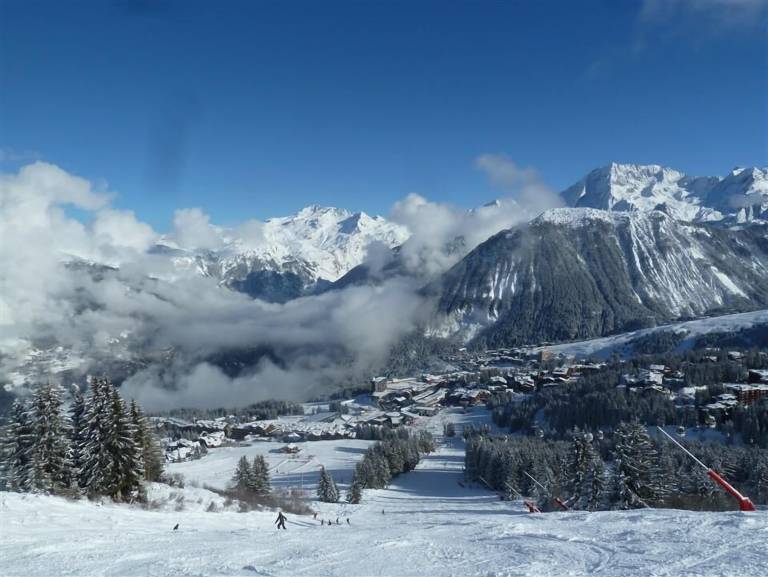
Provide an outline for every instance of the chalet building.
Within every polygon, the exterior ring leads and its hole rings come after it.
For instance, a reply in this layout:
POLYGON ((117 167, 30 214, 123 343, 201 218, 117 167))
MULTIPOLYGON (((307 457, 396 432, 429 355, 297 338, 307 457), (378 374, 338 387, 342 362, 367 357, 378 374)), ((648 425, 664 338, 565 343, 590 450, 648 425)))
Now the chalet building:
MULTIPOLYGON (((640 369, 638 377, 640 382, 648 386, 659 385, 663 385, 663 376, 664 378, 663 365, 661 371, 652 369, 654 368, 646 369, 640 369)), ((658 364, 653 366, 659 366, 658 364)))
POLYGON ((241 440, 250 435, 261 437, 265 437, 272 436, 277 431, 277 427, 271 423, 267 424, 257 423, 249 423, 232 427, 230 434, 231 438, 237 440, 241 440))
POLYGON ((736 398, 738 402, 746 405, 754 403, 764 398, 768 398, 768 383, 756 383, 752 384, 736 383, 723 383, 724 388, 736 398))
POLYGON ((723 419, 729 417, 734 409, 739 403, 739 402, 735 394, 729 393, 724 393, 715 397, 715 401, 703 406, 702 408, 705 414, 719 419, 723 419))
POLYGON ((375 377, 371 379, 372 392, 376 393, 376 392, 380 393, 386 391, 387 388, 388 380, 386 377, 375 377))
POLYGON ((761 370, 757 369, 752 369, 748 371, 748 383, 764 383, 768 384, 768 369, 763 369, 761 370))
POLYGON ((409 412, 415 414, 419 416, 426 416, 428 417, 436 415, 439 412, 440 408, 439 406, 431 405, 430 406, 424 405, 415 405, 410 408, 409 412))
POLYGON ((646 396, 664 396, 671 397, 671 392, 663 386, 659 385, 650 385, 642 388, 642 393, 646 396))

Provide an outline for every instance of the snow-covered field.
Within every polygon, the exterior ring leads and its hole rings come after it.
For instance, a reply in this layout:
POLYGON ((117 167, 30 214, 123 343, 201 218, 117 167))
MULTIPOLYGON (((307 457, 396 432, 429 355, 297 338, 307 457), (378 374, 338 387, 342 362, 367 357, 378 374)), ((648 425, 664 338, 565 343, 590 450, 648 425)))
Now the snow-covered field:
MULTIPOLYGON (((204 512, 205 503, 214 494, 190 487, 184 510, 176 511, 172 503, 160 510, 148 511, 121 505, 72 502, 60 498, 0 493, 0 574, 4 576, 179 576, 320 575, 328 577, 365 575, 547 576, 592 575, 619 576, 768 576, 768 513, 700 513, 664 510, 644 510, 627 512, 527 514, 518 502, 503 502, 485 490, 461 486, 463 458, 462 441, 457 437, 423 460, 416 471, 400 477, 386 490, 366 491, 362 505, 314 503, 321 519, 341 519, 341 525, 326 526, 308 517, 289 515, 288 531, 276 531, 273 512, 204 512), (178 522, 179 531, 170 530, 178 522)), ((239 449, 216 449, 200 461, 173 466, 175 472, 184 471, 188 478, 217 484, 227 478, 240 451, 262 451, 262 446, 239 449)), ((343 439, 310 449, 316 459, 346 478, 364 445, 343 439)), ((275 471, 276 485, 290 483, 296 472, 284 462, 275 471)), ((480 412, 449 414, 431 424, 436 428, 444 418, 480 420, 480 412)))
POLYGON ((347 483, 355 464, 373 441, 348 439, 341 441, 321 441, 296 443, 303 450, 294 456, 278 452, 286 443, 266 441, 255 441, 250 446, 236 447, 224 447, 213 449, 202 459, 171 464, 166 467, 170 473, 180 473, 189 481, 200 486, 207 485, 223 489, 230 482, 237 460, 244 455, 250 460, 257 455, 262 454, 267 461, 274 486, 278 488, 314 488, 317 483, 321 466, 330 471, 337 483, 347 483))

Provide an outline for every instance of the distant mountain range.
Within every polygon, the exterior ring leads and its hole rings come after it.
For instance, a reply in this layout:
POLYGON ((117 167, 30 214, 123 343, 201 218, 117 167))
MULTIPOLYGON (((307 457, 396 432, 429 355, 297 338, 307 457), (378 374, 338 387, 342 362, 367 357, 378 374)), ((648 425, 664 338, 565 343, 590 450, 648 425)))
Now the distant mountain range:
MULTIPOLYGON (((126 294, 158 293, 171 300, 179 280, 201 276, 212 278, 225 287, 261 300, 280 303, 354 285, 377 284, 390 277, 411 276, 408 285, 420 287, 434 309, 420 311, 426 334, 484 346, 528 344, 592 338, 680 319, 768 308, 768 169, 761 168, 736 169, 724 177, 693 177, 659 166, 613 164, 593 171, 560 194, 565 207, 548 210, 531 221, 499 232, 488 230, 489 238, 474 248, 461 236, 441 240, 438 249, 453 267, 422 267, 428 274, 405 262, 411 230, 382 218, 336 208, 308 207, 293 216, 252 223, 248 231, 214 228, 216 238, 203 249, 181 245, 171 236, 163 237, 149 252, 163 264, 156 276, 142 280, 115 267, 75 260, 68 264, 71 275, 87 275, 98 283, 105 279, 126 294), (375 243, 377 256, 391 252, 372 267, 366 257, 375 243)), ((6 360, 5 381, 20 384, 42 372, 85 371, 91 361, 111 374, 127 376, 153 363, 168 363, 173 356, 173 343, 161 350, 147 350, 144 335, 106 333, 98 338, 106 343, 100 352, 63 347, 55 339, 35 347, 21 341, 0 353, 6 360)), ((71 304, 75 315, 101 305, 83 300, 71 304)), ((417 265, 435 253, 417 252, 417 265)), ((504 204, 492 203, 482 210, 504 210, 504 204)), ((237 357, 238 366, 252 363, 237 357)))
MULTIPOLYGON (((282 302, 324 290, 336 283, 337 288, 368 281, 365 260, 367 248, 374 243, 393 249, 407 241, 411 233, 404 227, 379 216, 372 217, 362 212, 354 213, 338 208, 310 206, 292 216, 270 219, 261 224, 256 239, 245 242, 231 230, 217 229, 221 246, 216 249, 183 249, 169 237, 162 238, 153 252, 168 255, 179 270, 193 270, 204 276, 214 277, 228 287, 269 302, 282 302)), ((561 193, 564 204, 569 207, 594 208, 617 212, 634 212, 663 211, 676 220, 691 222, 716 222, 729 226, 757 222, 768 222, 768 169, 754 168, 735 169, 723 178, 688 176, 674 169, 653 165, 613 164, 594 170, 578 182, 561 193)), ((388 267, 388 274, 398 274, 403 271, 394 263, 388 267)))
MULTIPOLYGON (((768 223, 768 168, 736 168, 724 177, 690 176, 668 167, 614 163, 594 170, 560 194, 566 207, 550 210, 528 224, 501 232, 471 251, 459 237, 445 249, 466 255, 451 269, 429 283, 424 292, 437 298, 436 317, 429 330, 431 334, 479 340, 493 345, 586 338, 658 324, 670 320, 768 306, 768 241, 764 224, 768 223)), ((221 250, 183 251, 167 240, 155 249, 169 254, 177 268, 195 270, 251 297, 277 302, 352 285, 376 283, 386 278, 409 273, 399 260, 400 247, 411 236, 406 227, 363 213, 311 206, 290 217, 266 220, 258 244, 247 246, 221 229, 221 250), (372 274, 365 260, 367 247, 374 241, 393 250, 392 261, 372 274)))
POLYGON ((761 220, 768 220, 768 169, 753 168, 736 168, 723 178, 690 176, 673 169, 656 165, 613 164, 593 170, 585 177, 561 193, 566 206, 594 208, 615 211, 641 212, 653 210, 663 210, 677 220, 696 222, 725 221, 730 224, 761 220))
POLYGON ((270 302, 282 302, 309 294, 338 279, 363 261, 371 243, 379 243, 389 248, 393 248, 403 243, 409 236, 408 230, 379 216, 372 217, 363 212, 352 213, 344 209, 310 206, 292 216, 270 219, 261 224, 254 240, 245 242, 231 231, 218 228, 221 248, 214 250, 181 249, 171 238, 163 238, 153 252, 168 255, 179 270, 195 270, 201 275, 218 279, 225 286, 270 302))

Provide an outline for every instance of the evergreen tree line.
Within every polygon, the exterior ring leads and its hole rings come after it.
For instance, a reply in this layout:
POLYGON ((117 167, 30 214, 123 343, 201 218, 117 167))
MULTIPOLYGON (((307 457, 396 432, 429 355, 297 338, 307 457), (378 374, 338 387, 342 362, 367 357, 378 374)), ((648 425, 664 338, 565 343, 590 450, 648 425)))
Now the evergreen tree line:
POLYGON ((117 390, 108 379, 93 379, 87 397, 74 387, 69 411, 64 411, 62 387, 51 384, 39 386, 29 400, 15 400, 3 431, 0 476, 6 489, 14 491, 71 495, 108 496, 117 501, 131 501, 142 498, 141 480, 158 481, 162 473, 164 459, 148 423, 135 401, 127 406, 117 390))
POLYGON ((394 378, 411 375, 420 372, 428 372, 444 367, 441 357, 452 354, 459 345, 453 339, 449 339, 426 336, 423 330, 417 329, 399 339, 392 347, 387 358, 378 368, 376 375, 394 378))
MULTIPOLYGON (((764 323, 742 329, 736 332, 731 332, 709 333, 698 337, 694 347, 706 347, 710 346, 729 347, 735 347, 743 349, 751 349, 760 348, 764 350, 768 348, 768 324, 764 323)), ((754 368, 768 368, 768 366, 762 367, 751 367, 754 368)))
POLYGON ((407 439, 411 437, 409 430, 405 428, 392 428, 387 426, 377 425, 371 425, 363 423, 356 425, 354 431, 356 439, 381 441, 395 439, 407 439))
POLYGON ((684 381, 686 386, 703 386, 725 382, 736 382, 745 378, 747 370, 768 368, 768 355, 765 350, 756 348, 742 349, 724 348, 714 351, 708 349, 698 348, 689 351, 654 354, 638 354, 621 365, 616 358, 611 363, 613 369, 633 372, 638 369, 654 364, 662 364, 674 371, 680 370, 685 373, 684 381), (728 358, 728 352, 735 350, 742 353, 743 357, 737 361, 728 358))
POLYGON ((687 335, 685 332, 669 331, 655 331, 634 339, 629 343, 636 354, 661 354, 671 352, 684 340, 687 335))
POLYGON ((265 496, 271 494, 271 481, 267 463, 262 455, 255 456, 252 462, 249 462, 246 456, 242 456, 238 462, 237 466, 232 479, 232 483, 233 487, 237 492, 257 496, 265 496))
POLYGON ((202 420, 211 420, 223 417, 234 417, 237 422, 246 422, 256 420, 271 420, 284 415, 304 415, 304 408, 302 404, 293 401, 271 400, 257 402, 242 408, 214 408, 210 409, 200 408, 180 408, 154 414, 152 416, 162 416, 178 418, 189 421, 202 420))
POLYGON ((257 455, 250 462, 246 456, 242 456, 238 461, 228 489, 222 489, 207 485, 203 485, 204 488, 223 496, 230 502, 236 501, 241 512, 246 512, 252 510, 263 510, 264 507, 279 508, 284 511, 297 514, 308 514, 310 510, 303 501, 303 497, 298 490, 284 491, 274 490, 269 472, 269 467, 263 455, 257 455))
POLYGON ((497 406, 491 405, 493 422, 500 427, 509 427, 511 432, 530 432, 536 423, 536 415, 542 411, 550 428, 557 432, 558 436, 565 437, 574 427, 595 429, 600 428, 613 429, 621 423, 636 418, 644 422, 656 424, 683 424, 694 427, 698 419, 694 410, 688 414, 678 413, 673 402, 664 395, 643 395, 617 387, 620 375, 618 371, 608 370, 585 376, 577 382, 564 386, 547 388, 521 402, 515 401, 497 406))
POLYGON ((735 408, 731 416, 730 426, 728 432, 736 433, 740 434, 742 441, 748 445, 756 445, 763 448, 768 448, 768 399, 764 399, 760 402, 745 406, 739 406, 735 408))
POLYGON ((343 414, 349 414, 349 405, 345 404, 340 400, 333 400, 329 402, 329 411, 338 413, 343 414))
POLYGON ((413 470, 419 462, 422 456, 435 450, 434 440, 431 434, 425 431, 412 433, 405 429, 398 429, 395 434, 388 439, 377 442, 365 452, 361 461, 356 465, 346 498, 349 503, 359 503, 362 498, 362 490, 366 488, 385 488, 394 476, 413 470))
MULTIPOLYGON (((733 509, 734 501, 709 479, 703 469, 668 441, 650 437, 645 427, 637 422, 619 424, 611 436, 597 438, 589 433, 574 431, 570 441, 540 439, 535 437, 470 435, 466 446, 465 471, 468 480, 479 482, 509 498, 517 498, 520 494, 536 498, 542 510, 554 508, 554 497, 562 498, 570 508, 589 510, 622 509, 649 507, 668 507, 698 509, 733 509), (539 487, 528 475, 540 482, 546 489, 539 487)), ((718 444, 686 443, 691 451, 758 503, 768 503, 768 450, 741 447, 728 447, 718 444)))
MULTIPOLYGON (((508 427, 511 432, 531 433, 537 423, 536 416, 543 414, 550 429, 559 437, 567 437, 574 427, 611 430, 619 424, 636 418, 642 422, 661 425, 680 425, 691 428, 700 425, 701 413, 693 406, 678 407, 665 395, 646 395, 617 387, 622 373, 632 372, 643 366, 648 366, 650 359, 641 363, 634 361, 621 365, 612 365, 596 373, 584 375, 578 382, 558 387, 546 388, 523 400, 507 398, 503 395, 494 395, 487 404, 495 423, 501 427, 508 427)), ((746 377, 746 369, 741 364, 726 360, 719 362, 700 362, 680 361, 681 355, 674 355, 678 367, 685 372, 685 379, 698 386, 706 386, 707 390, 697 391, 696 405, 701 406, 723 391, 722 382, 742 380, 746 377)), ((719 428, 725 433, 740 433, 745 443, 768 448, 768 402, 764 401, 747 407, 736 407, 727 421, 718 423, 719 428)), ((656 357, 652 361, 671 366, 663 358, 656 357)), ((690 353, 691 358, 701 359, 690 353)))

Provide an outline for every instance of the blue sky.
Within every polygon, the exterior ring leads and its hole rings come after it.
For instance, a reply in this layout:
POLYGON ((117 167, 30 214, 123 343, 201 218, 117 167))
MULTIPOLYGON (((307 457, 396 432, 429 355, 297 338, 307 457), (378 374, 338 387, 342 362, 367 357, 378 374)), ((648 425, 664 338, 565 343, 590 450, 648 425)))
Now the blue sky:
POLYGON ((334 205, 386 215, 393 202, 411 192, 463 206, 474 206, 501 195, 473 163, 483 153, 504 154, 520 166, 537 168, 545 182, 559 191, 593 168, 611 161, 666 164, 694 174, 723 174, 736 165, 768 164, 768 72, 764 0, 623 0, 468 2, 440 1, 207 2, 166 0, 66 1, 0 1, 0 161, 5 172, 35 157, 54 163, 68 171, 108 185, 119 194, 115 205, 133 210, 158 230, 168 230, 175 208, 200 206, 219 224, 291 213, 308 204, 334 205))

